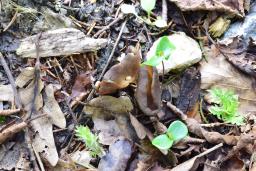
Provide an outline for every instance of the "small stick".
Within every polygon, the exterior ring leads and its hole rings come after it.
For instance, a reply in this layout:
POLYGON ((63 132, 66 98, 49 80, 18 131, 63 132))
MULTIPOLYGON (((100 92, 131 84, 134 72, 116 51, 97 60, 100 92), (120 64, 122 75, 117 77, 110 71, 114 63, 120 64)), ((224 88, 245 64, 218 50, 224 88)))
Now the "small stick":
POLYGON ((11 20, 8 24, 4 29, 3 32, 7 31, 9 29, 16 19, 18 14, 18 10, 16 10, 14 15, 11 20))
MULTIPOLYGON (((110 55, 106 64, 101 74, 102 75, 100 75, 98 80, 101 80, 103 76, 106 71, 108 66, 110 63, 112 59, 117 46, 122 35, 124 29, 127 22, 127 18, 123 23, 121 27, 120 31, 115 43, 110 55)), ((90 93, 87 98, 87 101, 91 100, 92 97, 95 92, 95 89, 93 89, 90 93)), ((80 120, 80 119, 81 118, 77 119, 80 120)))
POLYGON ((21 111, 21 109, 10 109, 6 110, 0 110, 0 116, 6 116, 10 115, 15 114, 21 111))
POLYGON ((15 101, 16 104, 19 109, 22 109, 21 99, 17 91, 15 82, 11 72, 1 52, 0 53, 0 62, 3 67, 11 85, 13 90, 15 101))
POLYGON ((30 119, 32 115, 32 113, 36 113, 36 109, 35 104, 36 98, 39 92, 38 91, 39 87, 40 71, 40 64, 39 47, 39 42, 42 35, 42 31, 38 36, 36 42, 35 41, 36 51, 36 59, 34 77, 35 77, 34 94, 32 99, 31 110, 29 115, 27 119, 30 119))
POLYGON ((162 0, 162 19, 167 22, 167 10, 168 12, 167 4, 166 0, 162 0))
POLYGON ((116 18, 109 24, 102 29, 97 32, 93 37, 97 37, 103 32, 107 30, 113 25, 122 19, 122 16, 118 16, 120 17, 116 18))

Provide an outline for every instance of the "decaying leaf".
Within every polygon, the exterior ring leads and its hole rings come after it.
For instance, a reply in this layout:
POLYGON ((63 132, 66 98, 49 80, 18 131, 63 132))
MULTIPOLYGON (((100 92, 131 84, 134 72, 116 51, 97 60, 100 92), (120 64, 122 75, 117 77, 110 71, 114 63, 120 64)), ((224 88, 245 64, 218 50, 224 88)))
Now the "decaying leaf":
POLYGON ((213 0, 215 1, 209 0, 168 0, 172 2, 173 2, 183 11, 189 11, 204 10, 215 11, 228 12, 232 14, 236 14, 238 16, 244 16, 244 0, 231 0, 233 1, 227 0, 213 0))
POLYGON ((121 135, 122 137, 122 133, 115 120, 109 120, 107 121, 103 119, 97 118, 93 118, 94 125, 94 129, 98 131, 99 131, 98 138, 99 136, 99 142, 102 144, 106 145, 110 145, 116 141, 121 135))
POLYGON ((85 106, 83 110, 86 114, 95 116, 103 118, 108 118, 111 116, 118 114, 126 114, 133 110, 133 105, 129 97, 125 96, 120 96, 122 97, 117 98, 110 96, 100 96, 96 98, 95 98, 90 101, 88 105, 85 106))
POLYGON ((128 49, 128 53, 125 57, 120 63, 115 65, 108 70, 105 74, 102 81, 100 83, 98 89, 99 94, 104 95, 113 93, 120 89, 126 88, 129 84, 135 82, 137 78, 140 68, 141 58, 141 54, 139 44, 138 43, 136 47, 131 47, 128 49))
POLYGON ((253 88, 252 86, 253 84, 253 80, 248 76, 242 73, 231 65, 221 53, 216 56, 213 55, 214 51, 214 49, 210 49, 209 51, 208 49, 208 62, 203 61, 202 60, 200 69, 202 82, 201 83, 201 88, 205 90, 212 88, 220 88, 224 89, 233 90, 239 97, 239 103, 240 103, 239 107, 238 112, 242 114, 252 114, 256 112, 256 93, 253 88))
POLYGON ((11 102, 14 101, 14 96, 13 92, 12 87, 9 83, 8 85, 0 85, 0 101, 7 101, 11 102))
POLYGON ((22 152, 25 148, 22 144, 15 142, 17 143, 12 142, 8 142, 5 146, 1 146, 0 149, 0 169, 3 170, 13 170, 17 165, 18 160, 19 162, 19 158, 22 152))
POLYGON ((102 157, 98 166, 98 170, 101 171, 124 171, 127 166, 127 163, 131 156, 133 150, 132 149, 132 143, 129 141, 125 139, 121 139, 112 144, 109 148, 109 153, 102 157))
POLYGON ((25 68, 24 68, 18 76, 15 81, 15 83, 19 88, 23 88, 28 82, 34 78, 35 71, 34 67, 27 67, 25 68))
MULTIPOLYGON (((33 96, 35 92, 34 91, 35 84, 34 79, 26 88, 22 88, 18 90, 18 92, 21 98, 21 101, 27 111, 30 111, 31 109, 32 102, 33 96)), ((44 84, 40 78, 39 81, 38 95, 36 96, 35 103, 35 109, 38 110, 43 107, 43 100, 41 92, 43 90, 44 86, 44 84)))
POLYGON ((51 166, 55 166, 57 163, 59 158, 58 155, 53 135, 52 128, 52 124, 49 120, 48 118, 39 118, 35 120, 33 120, 31 121, 31 125, 33 128, 35 132, 34 131, 34 136, 32 144, 35 149, 35 151, 39 153, 42 159, 48 162, 51 166))
POLYGON ((80 96, 81 96, 82 93, 86 93, 86 90, 87 92, 90 87, 91 89, 91 84, 93 83, 92 72, 88 71, 86 72, 81 74, 77 76, 74 84, 72 88, 71 98, 74 99, 75 99, 80 96))
POLYGON ((71 154, 71 159, 76 163, 82 166, 87 167, 90 165, 90 161, 92 158, 89 151, 83 150, 81 151, 77 151, 71 154))
POLYGON ((157 71, 155 67, 147 66, 142 66, 140 70, 137 89, 135 95, 137 101, 140 108, 146 115, 150 116, 159 115, 160 118, 162 116, 160 111, 161 107, 161 92, 159 78, 157 71))
POLYGON ((44 105, 43 108, 44 113, 46 113, 49 117, 51 119, 52 123, 53 124, 61 128, 65 128, 66 126, 66 120, 64 116, 64 114, 61 110, 59 106, 59 105, 55 99, 54 94, 54 89, 52 84, 50 84, 45 87, 44 105))
POLYGON ((144 126, 138 121, 136 117, 135 118, 132 114, 128 115, 130 116, 130 119, 131 123, 133 126, 137 134, 137 135, 140 139, 144 139, 146 137, 147 133, 144 126))

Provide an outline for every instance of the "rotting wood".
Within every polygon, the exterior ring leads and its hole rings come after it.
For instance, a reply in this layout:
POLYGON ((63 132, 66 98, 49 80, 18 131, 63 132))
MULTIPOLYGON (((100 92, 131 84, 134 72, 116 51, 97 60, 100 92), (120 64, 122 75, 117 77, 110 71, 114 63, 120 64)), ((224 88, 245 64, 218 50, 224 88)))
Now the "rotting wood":
MULTIPOLYGON (((107 39, 94 39, 86 36, 84 33, 77 29, 71 28, 62 28, 60 29, 52 30, 45 32, 43 32, 42 36, 40 39, 40 57, 46 57, 68 55, 81 53, 98 50, 99 49, 105 47, 107 43, 107 39)), ((36 51, 35 42, 37 38, 37 35, 33 35, 22 40, 20 45, 16 52, 18 55, 24 58, 36 58, 36 51)))

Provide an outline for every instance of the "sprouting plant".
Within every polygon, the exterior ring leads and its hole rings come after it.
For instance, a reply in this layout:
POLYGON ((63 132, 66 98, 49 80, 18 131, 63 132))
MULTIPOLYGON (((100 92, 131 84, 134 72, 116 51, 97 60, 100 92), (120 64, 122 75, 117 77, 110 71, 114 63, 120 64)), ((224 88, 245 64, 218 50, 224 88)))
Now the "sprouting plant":
POLYGON ((173 143, 177 142, 186 137, 188 133, 188 130, 186 125, 182 122, 178 120, 173 122, 172 122, 168 128, 166 133, 158 136, 156 137, 152 140, 152 144, 158 148, 159 149, 163 150, 167 150, 172 147, 173 143))
POLYGON ((154 55, 148 59, 148 60, 142 63, 144 65, 156 66, 160 64, 163 60, 168 60, 172 52, 175 48, 176 47, 172 44, 167 36, 162 36, 164 37, 161 37, 157 45, 154 55))
POLYGON ((211 97, 214 103, 216 103, 216 105, 210 107, 209 110, 212 114, 217 116, 217 118, 222 120, 227 123, 231 123, 233 124, 240 125, 244 123, 244 117, 238 113, 239 102, 238 99, 238 95, 235 95, 233 91, 220 89, 219 88, 215 88, 207 91, 210 92, 211 97))
POLYGON ((121 9, 122 13, 127 14, 132 14, 136 16, 139 19, 149 25, 154 25, 160 28, 165 27, 167 26, 167 22, 164 20, 163 20, 161 16, 157 16, 152 23, 150 16, 150 15, 152 11, 155 6, 156 0, 149 0, 151 1, 145 0, 141 0, 141 5, 142 9, 144 9, 147 13, 147 18, 145 19, 138 15, 135 9, 135 6, 128 4, 123 4, 121 5, 121 9))
POLYGON ((98 141, 98 137, 91 132, 90 129, 86 126, 77 126, 75 132, 76 132, 76 136, 83 140, 85 142, 86 146, 90 152, 91 156, 94 157, 98 156, 102 156, 104 152, 103 149, 100 145, 98 141))

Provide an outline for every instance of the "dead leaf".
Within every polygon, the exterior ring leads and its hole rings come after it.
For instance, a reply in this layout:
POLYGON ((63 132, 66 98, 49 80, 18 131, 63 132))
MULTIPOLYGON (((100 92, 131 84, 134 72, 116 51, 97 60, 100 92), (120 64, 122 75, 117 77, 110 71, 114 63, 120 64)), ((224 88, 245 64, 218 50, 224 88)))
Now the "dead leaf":
POLYGON ((23 88, 28 82, 34 78, 35 71, 34 67, 27 67, 25 68, 24 68, 18 76, 15 81, 15 83, 19 88, 23 88))
POLYGON ((108 121, 94 117, 93 119, 94 127, 95 130, 100 131, 98 135, 100 143, 106 145, 110 145, 114 143, 121 135, 122 137, 122 133, 119 128, 115 120, 108 120, 108 121))
POLYGON ((132 143, 129 141, 125 139, 121 139, 113 143, 109 148, 109 153, 102 157, 99 163, 98 168, 99 171, 124 171, 127 166, 127 163, 131 156, 133 151, 132 148, 132 143))
POLYGON ((53 124, 61 128, 65 128, 66 126, 66 120, 64 116, 64 114, 61 110, 59 105, 56 100, 54 96, 54 89, 52 84, 50 84, 45 87, 44 105, 43 108, 44 113, 48 113, 47 114, 50 118, 53 124))
POLYGON ((135 82, 137 78, 140 68, 141 58, 141 54, 139 44, 137 44, 136 48, 130 47, 128 53, 125 57, 120 63, 113 66, 106 72, 104 76, 102 81, 100 83, 98 89, 99 94, 104 95, 113 93, 120 89, 126 88, 129 84, 135 82))
MULTIPOLYGON (((28 111, 32 110, 31 109, 32 102, 34 93, 34 79, 26 88, 22 88, 18 90, 19 96, 20 94, 21 101, 24 106, 24 108, 28 111)), ((39 79, 38 86, 38 95, 36 96, 35 103, 35 109, 38 110, 43 107, 43 100, 41 92, 43 89, 44 88, 44 84, 41 79, 39 79)))
POLYGON ((95 116, 103 118, 108 118, 116 114, 126 114, 132 111, 133 109, 133 105, 129 97, 125 96, 122 96, 118 98, 110 96, 100 96, 96 98, 95 98, 90 101, 88 105, 85 105, 84 109, 83 110, 86 114, 95 116))
POLYGON ((161 92, 159 78, 156 68, 149 66, 142 66, 140 70, 139 77, 137 85, 137 89, 135 95, 137 101, 140 108, 146 115, 150 116, 154 116, 158 114, 160 114, 161 104, 161 92))
POLYGON ((207 54, 208 58, 208 62, 204 61, 201 62, 200 70, 201 74, 201 89, 205 89, 203 90, 214 88, 219 88, 232 90, 239 96, 239 100, 240 104, 239 107, 238 112, 242 114, 254 114, 256 111, 256 93, 252 87, 253 81, 250 77, 242 73, 231 65, 226 59, 223 55, 219 54, 218 56, 214 56, 212 55, 213 49, 209 49, 207 54))
POLYGON ((93 82, 92 73, 91 71, 87 71, 87 72, 81 74, 76 77, 75 82, 72 88, 71 99, 74 99, 75 100, 83 94, 87 92, 87 91, 91 89, 91 85, 93 82))
POLYGON ((9 83, 8 85, 0 85, 0 101, 4 101, 13 102, 14 100, 14 96, 13 92, 12 87, 9 83))
POLYGON ((92 158, 89 151, 84 150, 82 151, 77 151, 71 154, 71 159, 76 163, 82 166, 87 167, 90 165, 90 162, 92 158))
POLYGON ((128 115, 130 116, 130 119, 131 123, 135 130, 137 134, 137 135, 140 139, 144 139, 146 137, 147 133, 144 126, 138 121, 136 117, 135 118, 132 114, 128 115))
POLYGON ((45 118, 40 118, 31 121, 31 125, 33 128, 35 132, 34 138, 32 144, 35 149, 40 155, 41 158, 48 162, 51 166, 55 166, 57 163, 59 158, 55 144, 54 138, 53 136, 52 125, 48 118, 44 117, 45 118))
POLYGON ((241 17, 244 16, 244 9, 243 4, 244 6, 244 0, 202 0, 169 0, 169 1, 173 2, 183 11, 189 11, 204 10, 215 11, 228 12, 232 14, 236 14, 236 15, 241 17))
POLYGON ((21 154, 21 153, 24 149, 23 145, 19 143, 9 142, 8 143, 4 145, 6 146, 1 146, 0 149, 0 169, 3 170, 13 170, 15 168, 21 154))
POLYGON ((237 157, 238 156, 235 156, 231 158, 227 161, 222 164, 224 165, 221 165, 221 169, 225 170, 226 171, 239 171, 246 170, 245 167, 245 166, 244 162, 237 157))

